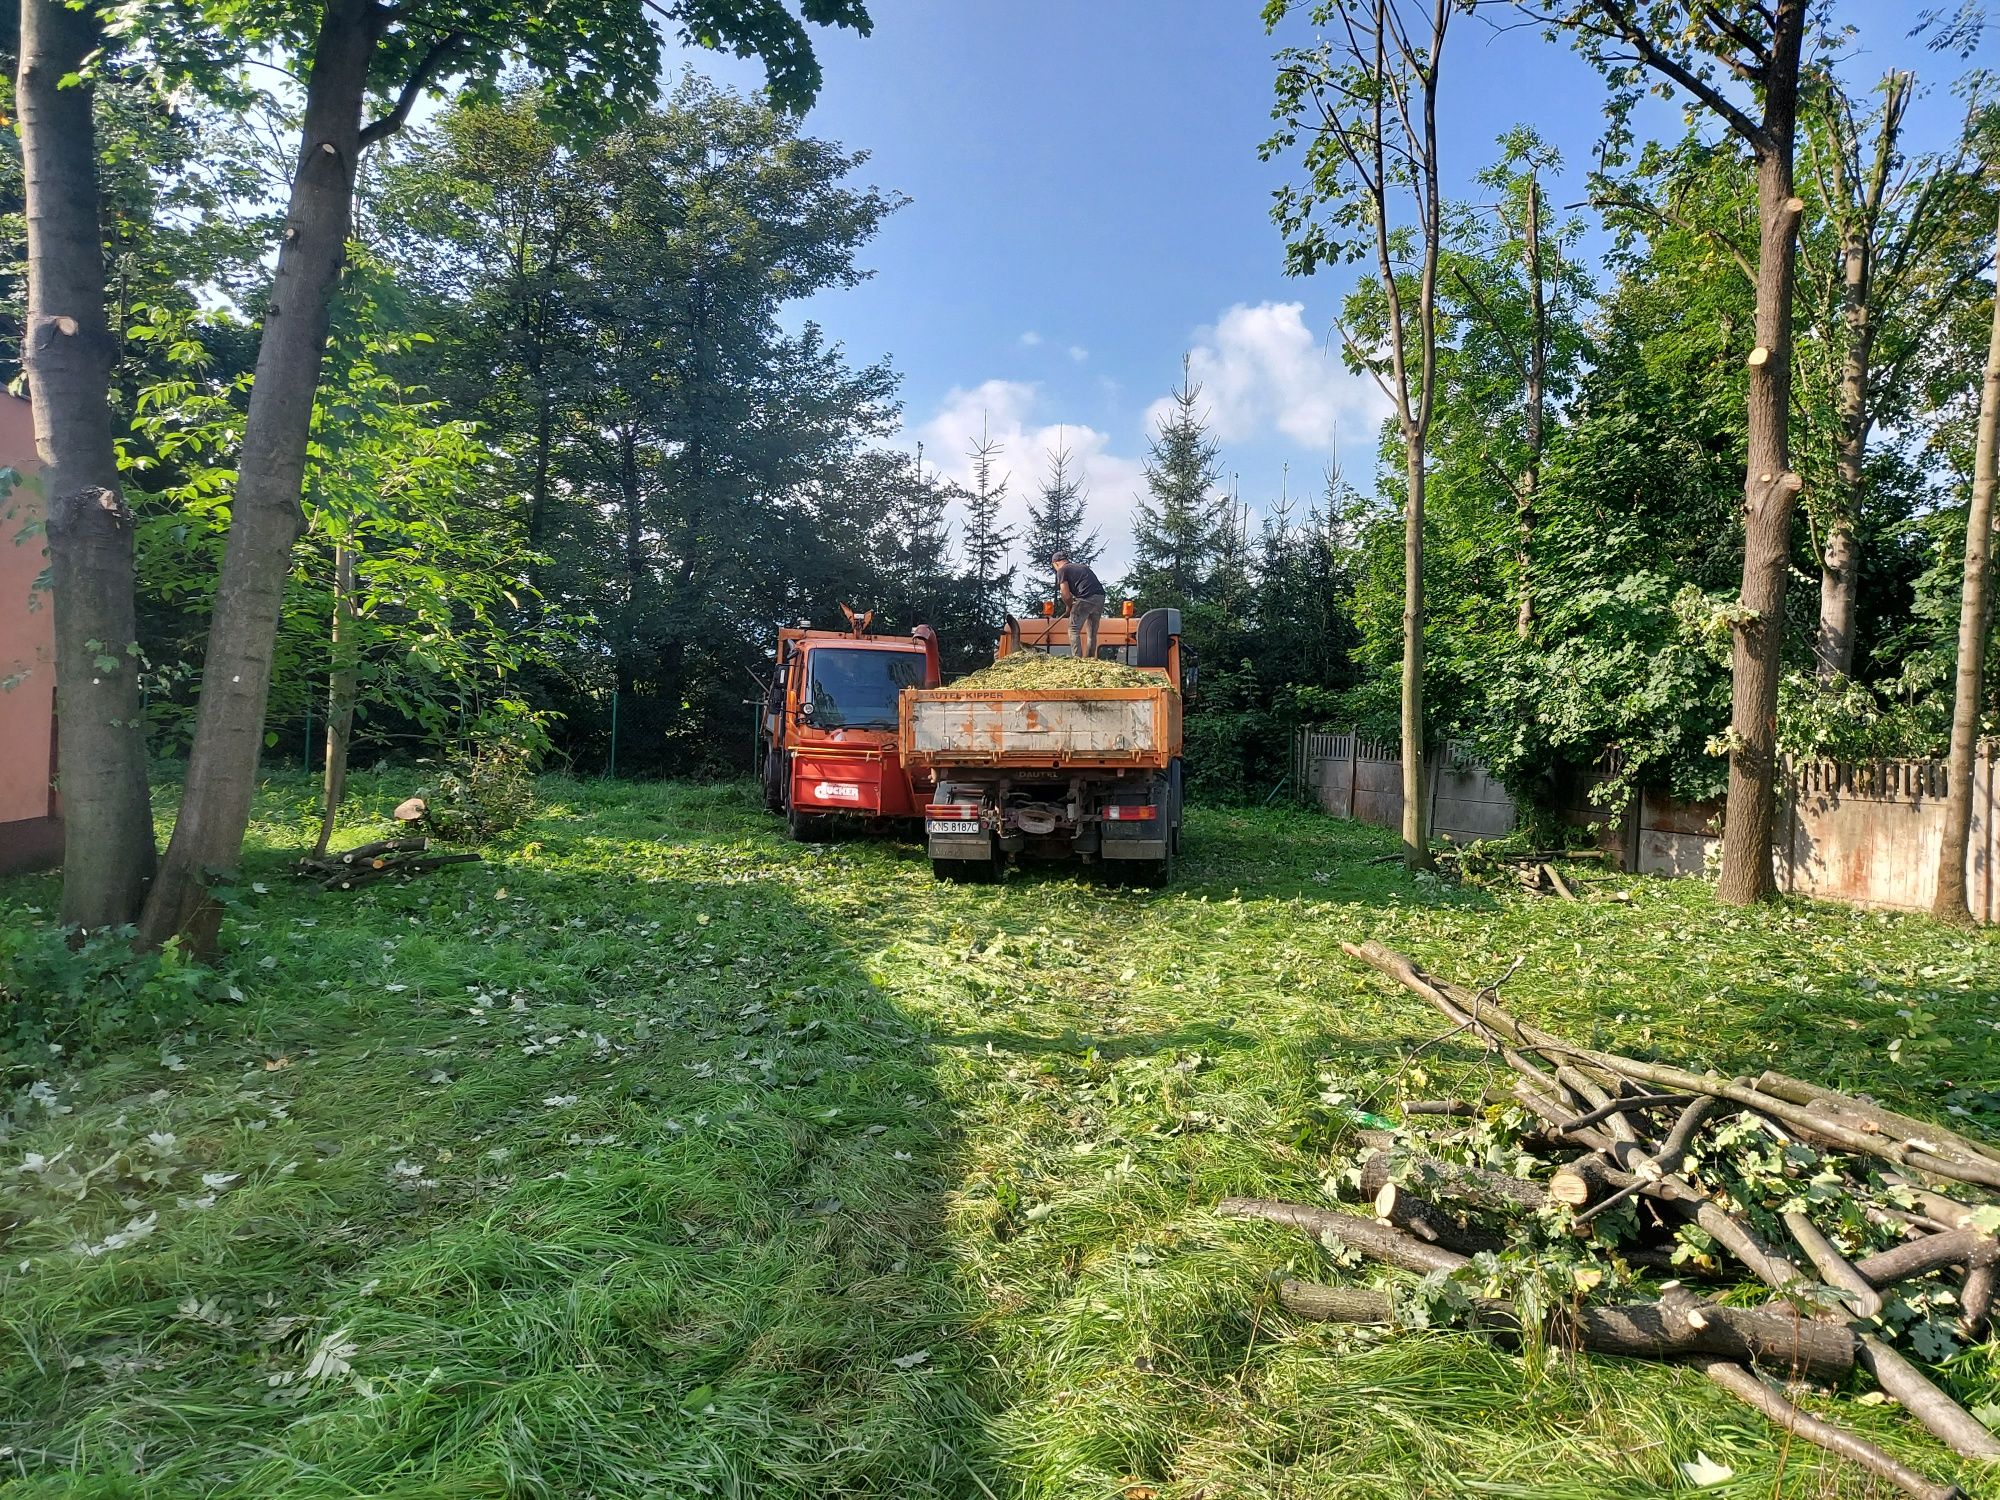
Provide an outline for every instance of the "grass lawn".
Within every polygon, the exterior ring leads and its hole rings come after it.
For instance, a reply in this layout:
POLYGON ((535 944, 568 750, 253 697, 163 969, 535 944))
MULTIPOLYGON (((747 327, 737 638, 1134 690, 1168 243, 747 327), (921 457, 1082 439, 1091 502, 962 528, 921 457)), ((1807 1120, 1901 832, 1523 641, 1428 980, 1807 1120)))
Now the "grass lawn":
MULTIPOLYGON (((1702 1452, 1736 1476, 1708 1493, 1760 1497, 1888 1494, 1773 1432, 1689 1370, 1600 1360, 1529 1363, 1458 1334, 1381 1335, 1291 1323, 1272 1303, 1273 1271, 1352 1277, 1296 1233, 1212 1218, 1214 1200, 1239 1192, 1317 1200, 1342 1148, 1334 1093, 1381 1104, 1406 1051, 1440 1031, 1436 1014, 1340 954, 1339 940, 1377 936, 1455 978, 1488 979, 1527 959, 1505 990, 1517 1011, 1582 1039, 1743 1072, 1774 1064, 1926 1114, 2000 1106, 2000 936, 1792 900, 1745 913, 1717 908, 1700 882, 1628 881, 1632 902, 1575 904, 1446 888, 1373 863, 1392 835, 1293 811, 1195 813, 1180 884, 1160 893, 1103 887, 1066 870, 1029 871, 999 888, 938 886, 912 844, 788 845, 745 790, 548 781, 545 813, 479 865, 346 896, 290 883, 283 869, 309 828, 311 787, 277 778, 260 798, 248 873, 264 887, 225 929, 237 1001, 188 1029, 48 1082, 0 1131, 0 1495, 1181 1497, 1654 1496, 1687 1486, 1678 1466, 1702 1452)), ((1852 1424, 1937 1475, 1950 1458, 1893 1407, 1845 1405, 1852 1424)), ((1946 1373, 1968 1406, 2000 1399, 2000 1345, 1961 1353, 1946 1373)), ((361 779, 350 841, 369 836, 405 786, 361 779)), ((52 880, 0 884, 0 922, 54 903, 52 880)), ((1434 1094, 1485 1066, 1445 1044, 1422 1058, 1434 1094)))

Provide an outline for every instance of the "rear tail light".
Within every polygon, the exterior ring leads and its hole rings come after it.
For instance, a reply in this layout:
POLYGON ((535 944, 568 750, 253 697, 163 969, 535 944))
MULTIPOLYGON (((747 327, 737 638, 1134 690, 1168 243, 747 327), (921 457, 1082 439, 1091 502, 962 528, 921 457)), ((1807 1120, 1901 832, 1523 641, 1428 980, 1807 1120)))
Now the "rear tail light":
POLYGON ((980 810, 978 804, 958 803, 933 803, 925 805, 924 812, 927 817, 943 819, 966 819, 978 817, 980 810))
POLYGON ((1156 805, 1111 805, 1104 810, 1104 818, 1109 821, 1144 821, 1157 819, 1159 811, 1156 805))

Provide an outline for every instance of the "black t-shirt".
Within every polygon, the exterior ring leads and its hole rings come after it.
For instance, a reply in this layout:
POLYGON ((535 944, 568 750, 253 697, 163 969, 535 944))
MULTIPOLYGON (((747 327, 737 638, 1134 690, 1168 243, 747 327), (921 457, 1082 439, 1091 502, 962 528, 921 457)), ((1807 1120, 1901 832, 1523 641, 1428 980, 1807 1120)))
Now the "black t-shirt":
POLYGON ((1078 600, 1104 596, 1105 589, 1095 573, 1086 565, 1069 560, 1057 568, 1057 578, 1060 583, 1067 586, 1072 597, 1078 600))

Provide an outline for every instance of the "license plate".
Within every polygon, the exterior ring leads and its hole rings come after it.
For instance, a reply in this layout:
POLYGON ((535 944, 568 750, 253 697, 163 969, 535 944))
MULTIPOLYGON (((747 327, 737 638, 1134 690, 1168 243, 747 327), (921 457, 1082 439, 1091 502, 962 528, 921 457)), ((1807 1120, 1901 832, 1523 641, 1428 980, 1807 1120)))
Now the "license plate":
POLYGON ((968 819, 958 819, 946 820, 935 819, 927 821, 927 833, 935 835, 978 835, 982 830, 982 826, 978 820, 968 819))

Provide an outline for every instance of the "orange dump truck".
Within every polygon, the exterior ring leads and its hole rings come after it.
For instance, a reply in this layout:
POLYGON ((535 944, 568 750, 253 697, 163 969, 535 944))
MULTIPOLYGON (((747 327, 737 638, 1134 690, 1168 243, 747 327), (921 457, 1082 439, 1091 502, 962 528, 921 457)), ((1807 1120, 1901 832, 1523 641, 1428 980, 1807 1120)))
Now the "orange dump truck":
MULTIPOLYGON (((928 852, 939 879, 990 881, 1000 879, 1010 853, 1102 861, 1147 883, 1164 884, 1171 878, 1182 822, 1182 668, 1179 611, 1162 609, 1103 620, 1098 655, 1145 671, 1154 681, 1136 686, 1011 689, 921 688, 901 695, 899 739, 902 764, 913 774, 935 778, 935 789, 923 808, 928 852)), ((1067 621, 1046 616, 1009 622, 998 646, 999 659, 1023 650, 1068 655, 1067 621)))
POLYGON ((919 625, 907 636, 870 634, 873 613, 859 616, 843 607, 851 626, 847 631, 781 630, 763 717, 763 783, 767 807, 784 815, 792 839, 810 842, 828 837, 837 814, 879 821, 918 819, 930 785, 928 773, 913 776, 898 755, 898 702, 905 688, 935 686, 940 680, 939 638, 929 626, 919 625))

